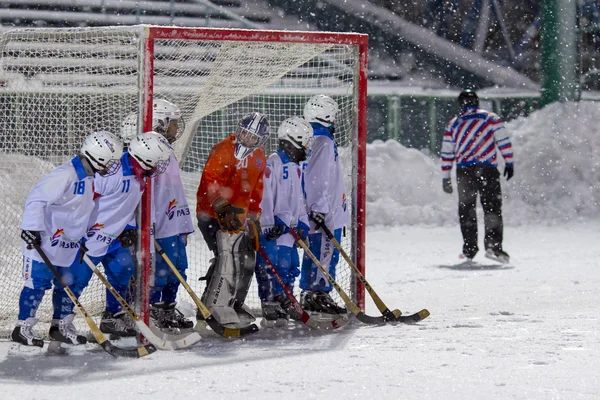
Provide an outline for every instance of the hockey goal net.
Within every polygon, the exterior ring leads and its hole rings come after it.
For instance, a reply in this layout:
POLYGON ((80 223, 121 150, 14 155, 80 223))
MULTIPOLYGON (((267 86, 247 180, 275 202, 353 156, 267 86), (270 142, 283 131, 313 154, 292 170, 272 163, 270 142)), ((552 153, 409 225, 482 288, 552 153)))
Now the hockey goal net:
MULTIPOLYGON (((340 105, 336 133, 345 171, 352 221, 345 231, 342 245, 364 271, 364 192, 367 35, 314 32, 272 31, 132 26, 128 27, 25 29, 5 32, 0 38, 0 181, 3 210, 0 221, 0 338, 7 338, 17 319, 19 294, 23 286, 20 228, 25 196, 40 178, 76 154, 85 135, 97 130, 119 133, 121 123, 128 114, 139 111, 141 124, 149 131, 152 96, 172 101, 180 107, 186 122, 184 134, 174 145, 181 166, 188 204, 178 204, 178 211, 195 213, 196 193, 205 161, 213 145, 233 132, 240 117, 248 112, 259 111, 268 115, 273 133, 285 118, 302 114, 303 105, 311 95, 324 94, 334 97, 340 105)), ((200 296, 205 284, 197 279, 205 275, 211 256, 198 229, 188 241, 188 282, 200 296)), ((80 300, 90 313, 99 316, 105 305, 105 289, 95 276, 80 300)), ((363 307, 363 290, 356 283, 350 268, 340 256, 338 283, 363 307)), ((48 292, 38 311, 38 332, 45 337, 52 314, 51 297, 48 292)), ((137 257, 140 271, 148 268, 148 238, 147 234, 137 257)), ((246 303, 254 309, 260 309, 254 282, 246 303)), ((182 288, 179 294, 180 305, 193 303, 182 288)), ((274 133, 266 149, 267 155, 273 150, 276 142, 274 133)), ((143 289, 145 279, 137 279, 137 290, 143 289)), ((86 329, 82 318, 77 318, 79 328, 86 329)), ((145 314, 142 299, 136 307, 145 314)))

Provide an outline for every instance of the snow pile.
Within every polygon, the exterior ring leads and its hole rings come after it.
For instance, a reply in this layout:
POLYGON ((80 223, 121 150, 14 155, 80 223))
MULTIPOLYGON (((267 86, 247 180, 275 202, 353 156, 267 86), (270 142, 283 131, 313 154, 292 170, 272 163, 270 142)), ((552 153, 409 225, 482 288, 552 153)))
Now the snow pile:
POLYGON ((367 224, 401 225, 432 224, 443 224, 456 221, 455 200, 441 190, 441 175, 439 163, 418 150, 404 147, 393 139, 385 142, 376 141, 367 146, 367 224))
MULTIPOLYGON (((598 173, 600 162, 600 104, 592 102, 576 103, 556 103, 534 113, 527 118, 521 118, 506 124, 510 132, 515 152, 515 176, 509 183, 502 177, 505 225, 555 224, 573 221, 583 221, 600 219, 600 177, 598 173)), ((367 146, 367 224, 372 225, 445 225, 457 223, 457 194, 447 195, 441 189, 441 175, 439 159, 432 160, 429 156, 417 150, 407 148, 394 141, 377 141, 367 146)), ((456 184, 453 171, 453 185, 456 190, 456 184)), ((501 163, 500 172, 505 167, 501 163)))

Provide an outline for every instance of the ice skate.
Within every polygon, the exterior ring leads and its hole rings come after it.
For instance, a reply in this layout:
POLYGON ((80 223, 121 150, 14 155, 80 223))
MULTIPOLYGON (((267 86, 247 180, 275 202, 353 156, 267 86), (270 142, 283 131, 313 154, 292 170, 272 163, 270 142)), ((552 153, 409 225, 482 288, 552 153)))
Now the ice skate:
POLYGON ((263 301, 261 305, 262 311, 262 315, 261 326, 269 328, 282 327, 287 325, 289 321, 289 314, 284 310, 279 302, 275 300, 276 301, 263 301))
POLYGON ((290 319, 296 321, 301 321, 301 317, 296 311, 292 305, 292 303, 285 293, 283 293, 274 297, 274 300, 279 302, 284 311, 288 314, 290 319))
POLYGON ((8 349, 8 354, 12 355, 27 356, 42 354, 41 353, 44 343, 42 339, 35 337, 32 328, 39 320, 35 318, 29 318, 24 321, 18 321, 16 326, 11 334, 11 340, 15 343, 8 349))
POLYGON ((467 256, 463 253, 461 253, 458 258, 461 262, 460 265, 463 266, 470 266, 474 264, 473 259, 473 257, 469 257, 467 256))
POLYGON ((116 339, 126 337, 135 337, 137 333, 135 325, 129 316, 123 311, 115 313, 108 311, 104 311, 103 313, 101 322, 99 326, 101 332, 107 334, 109 339, 116 339))
POLYGON ((176 329, 180 330, 193 328, 193 322, 185 318, 183 314, 175 307, 176 303, 175 302, 168 304, 161 302, 152 305, 151 310, 151 316, 160 329, 176 329))
POLYGON ((58 320, 56 319, 52 320, 51 326, 49 332, 49 336, 51 340, 69 345, 76 345, 85 344, 87 341, 86 337, 78 334, 73 322, 75 314, 71 313, 62 319, 58 320))
POLYGON ((495 250, 490 248, 488 249, 487 249, 485 253, 485 257, 492 260, 497 261, 504 264, 508 264, 510 261, 510 256, 505 251, 501 250, 495 250))
POLYGON ((326 291, 304 291, 301 295, 301 304, 303 309, 308 312, 331 314, 346 314, 347 312, 346 308, 338 306, 326 291))

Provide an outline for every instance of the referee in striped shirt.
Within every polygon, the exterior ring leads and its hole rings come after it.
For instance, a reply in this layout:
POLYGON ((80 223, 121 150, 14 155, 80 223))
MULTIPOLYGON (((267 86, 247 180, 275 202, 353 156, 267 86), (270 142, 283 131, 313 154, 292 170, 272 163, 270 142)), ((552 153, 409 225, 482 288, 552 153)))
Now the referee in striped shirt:
POLYGON ((497 168, 498 153, 503 157, 505 164, 504 175, 508 181, 514 175, 513 150, 507 131, 498 115, 480 108, 478 95, 473 90, 464 90, 460 94, 457 100, 462 112, 450 121, 444 134, 441 152, 443 179, 443 190, 447 193, 452 193, 451 170, 455 162, 459 203, 458 211, 463 241, 463 256, 469 260, 473 259, 479 250, 478 243, 476 204, 478 193, 484 212, 485 234, 484 238, 485 256, 504 263, 509 263, 509 256, 502 248, 503 236, 502 201, 500 174, 497 168))

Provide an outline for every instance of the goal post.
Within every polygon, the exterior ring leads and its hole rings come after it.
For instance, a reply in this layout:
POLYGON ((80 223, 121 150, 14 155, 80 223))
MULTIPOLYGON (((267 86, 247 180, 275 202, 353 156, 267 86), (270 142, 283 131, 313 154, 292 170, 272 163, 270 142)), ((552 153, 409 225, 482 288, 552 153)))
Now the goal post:
MULTIPOLYGON (((176 204, 172 212, 190 212, 195 223, 196 194, 205 161, 213 145, 233 133, 240 117, 255 110, 266 114, 270 122, 272 134, 265 150, 267 155, 276 149, 276 129, 285 118, 302 114, 304 103, 314 94, 325 94, 335 98, 340 107, 335 134, 344 169, 351 219, 341 243, 364 273, 366 153, 367 35, 349 33, 284 31, 138 26, 124 27, 72 28, 37 28, 9 31, 0 36, 0 145, 0 171, 6 211, 0 215, 0 237, 5 245, 0 251, 0 337, 6 338, 16 321, 19 294, 22 288, 19 228, 26 194, 42 176, 77 153, 84 137, 92 131, 103 129, 118 134, 123 118, 136 111, 144 131, 151 130, 152 102, 154 98, 166 99, 180 106, 185 123, 182 136, 173 145, 180 165, 188 204, 176 204)), ((148 189, 142 200, 140 210, 141 241, 137 252, 138 270, 135 286, 138 293, 138 308, 147 319, 149 284, 152 266, 150 223, 151 196, 148 189)), ((205 286, 198 279, 206 274, 211 255, 197 227, 188 240, 188 284, 201 296, 205 286)), ((339 284, 364 308, 364 289, 341 258, 337 268, 339 284)), ((82 296, 83 305, 98 316, 104 308, 105 292, 95 276, 82 296)), ((46 296, 37 315, 47 324, 51 316, 50 296, 46 296)), ((254 282, 246 301, 252 309, 261 308, 254 282)), ((190 302, 182 291, 177 300, 190 302)), ((40 324, 40 333, 47 334, 47 325, 40 324)))

